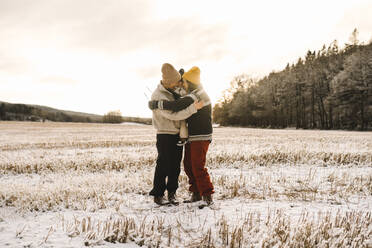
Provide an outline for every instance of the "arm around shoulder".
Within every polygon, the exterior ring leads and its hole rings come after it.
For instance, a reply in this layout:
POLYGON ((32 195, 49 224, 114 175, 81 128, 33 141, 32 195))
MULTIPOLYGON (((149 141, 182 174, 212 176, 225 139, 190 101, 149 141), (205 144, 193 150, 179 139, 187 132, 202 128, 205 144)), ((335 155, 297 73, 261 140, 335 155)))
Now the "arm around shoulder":
POLYGON ((162 109, 166 110, 170 110, 173 112, 178 112, 188 107, 192 104, 193 104, 195 100, 191 97, 190 96, 187 96, 183 97, 174 101, 163 100, 162 103, 162 109))
POLYGON ((197 112, 197 110, 194 104, 192 104, 188 107, 178 112, 171 112, 167 110, 155 110, 158 112, 164 117, 170 120, 172 120, 177 121, 186 119, 192 115, 193 114, 197 112))

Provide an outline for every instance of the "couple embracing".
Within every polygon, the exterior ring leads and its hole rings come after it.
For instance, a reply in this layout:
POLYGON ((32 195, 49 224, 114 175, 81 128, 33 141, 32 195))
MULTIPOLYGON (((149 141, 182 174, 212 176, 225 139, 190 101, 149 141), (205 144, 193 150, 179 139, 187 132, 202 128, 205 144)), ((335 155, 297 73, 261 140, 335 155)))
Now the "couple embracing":
POLYGON ((212 129, 211 104, 210 99, 202 87, 200 80, 200 72, 199 68, 194 66, 188 71, 183 74, 183 69, 177 71, 171 64, 165 63, 161 67, 162 79, 157 88, 153 93, 149 105, 153 112, 153 124, 157 131, 156 144, 158 155, 157 159, 153 184, 153 189, 149 192, 154 198, 154 202, 159 205, 167 204, 163 197, 166 190, 169 203, 177 205, 176 194, 178 186, 178 180, 183 152, 183 142, 186 138, 184 161, 184 169, 189 181, 189 190, 191 193, 191 199, 185 202, 194 202, 203 200, 205 205, 209 205, 213 204, 212 195, 214 192, 214 188, 207 170, 205 167, 206 161, 206 156, 212 137, 212 129))

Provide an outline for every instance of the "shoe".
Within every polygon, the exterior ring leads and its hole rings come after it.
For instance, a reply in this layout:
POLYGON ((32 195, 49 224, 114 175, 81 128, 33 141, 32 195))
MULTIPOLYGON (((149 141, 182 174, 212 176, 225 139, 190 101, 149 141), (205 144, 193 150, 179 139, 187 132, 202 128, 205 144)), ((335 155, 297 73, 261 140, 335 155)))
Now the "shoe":
POLYGON ((154 202, 158 205, 164 205, 164 201, 163 196, 154 196, 154 202))
POLYGON ((202 200, 206 203, 207 206, 214 204, 213 203, 212 195, 204 195, 206 196, 202 196, 202 200))
POLYGON ((193 192, 191 197, 190 200, 185 200, 184 203, 191 203, 199 201, 203 200, 202 199, 199 193, 197 192, 193 192))
POLYGON ((202 200, 202 198, 199 193, 200 192, 194 192, 192 193, 191 202, 196 202, 202 200))
POLYGON ((178 205, 179 203, 176 199, 176 192, 168 192, 168 199, 169 203, 170 203, 174 205, 178 205))

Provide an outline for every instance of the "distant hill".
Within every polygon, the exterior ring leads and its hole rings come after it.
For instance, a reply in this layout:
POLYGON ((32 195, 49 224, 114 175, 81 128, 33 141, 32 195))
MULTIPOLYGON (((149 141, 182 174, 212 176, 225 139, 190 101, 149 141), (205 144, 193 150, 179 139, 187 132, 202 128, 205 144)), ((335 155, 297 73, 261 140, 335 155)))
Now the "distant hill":
MULTIPOLYGON (((72 111, 66 110, 62 110, 40 105, 22 104, 17 103, 17 104, 0 101, 0 120, 21 121, 45 121, 68 122, 88 122, 99 123, 103 122, 103 116, 99 115, 72 111)), ((122 122, 133 122, 147 124, 151 124, 151 118, 127 117, 122 117, 122 122)))

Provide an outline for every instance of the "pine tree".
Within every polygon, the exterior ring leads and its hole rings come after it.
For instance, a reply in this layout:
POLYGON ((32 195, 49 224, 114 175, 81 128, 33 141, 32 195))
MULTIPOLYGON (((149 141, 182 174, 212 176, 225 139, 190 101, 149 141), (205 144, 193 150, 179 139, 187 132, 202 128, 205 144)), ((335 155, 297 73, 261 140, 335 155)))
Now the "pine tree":
POLYGON ((366 130, 372 128, 372 44, 366 45, 359 45, 357 28, 350 36, 350 43, 343 49, 339 49, 336 39, 328 47, 324 45, 320 51, 308 51, 304 59, 299 58, 296 64, 286 66, 284 70, 271 73, 257 82, 253 82, 241 76, 235 77, 225 97, 214 109, 214 120, 223 125, 246 125, 260 127, 281 127, 296 126, 296 128, 349 129, 357 129, 366 130))
POLYGON ((0 105, 0 120, 5 120, 5 105, 6 104, 2 103, 0 105))
POLYGON ((372 49, 366 49, 368 48, 361 49, 359 48, 355 53, 347 57, 344 64, 344 70, 342 71, 334 78, 333 83, 334 93, 337 99, 337 102, 341 111, 342 125, 348 128, 353 129, 357 127, 362 130, 366 129, 371 118, 371 107, 372 77, 372 49))

